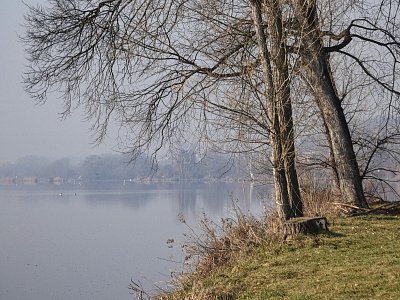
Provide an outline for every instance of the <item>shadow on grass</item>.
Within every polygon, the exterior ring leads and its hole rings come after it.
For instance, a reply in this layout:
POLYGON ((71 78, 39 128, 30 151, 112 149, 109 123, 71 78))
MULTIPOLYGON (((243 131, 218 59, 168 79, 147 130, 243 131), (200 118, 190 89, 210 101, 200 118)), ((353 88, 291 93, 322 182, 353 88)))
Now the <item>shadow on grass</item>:
POLYGON ((328 237, 346 237, 346 235, 342 233, 338 232, 330 231, 326 231, 328 232, 324 232, 323 234, 328 237))

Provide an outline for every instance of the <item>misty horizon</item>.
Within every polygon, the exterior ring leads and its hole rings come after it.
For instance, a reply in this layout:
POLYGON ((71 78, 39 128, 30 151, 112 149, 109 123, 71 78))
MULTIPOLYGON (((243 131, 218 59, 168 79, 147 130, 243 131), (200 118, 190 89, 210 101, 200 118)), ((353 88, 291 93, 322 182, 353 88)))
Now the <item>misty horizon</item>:
MULTIPOLYGON (((0 139, 1 143, 0 162, 11 162, 30 155, 42 156, 54 158, 71 157, 82 157, 95 154, 112 153, 117 147, 117 127, 112 125, 105 142, 97 146, 93 145, 94 137, 90 129, 90 124, 84 119, 84 112, 80 109, 75 110, 67 119, 61 120, 60 115, 64 110, 61 99, 56 93, 50 95, 47 103, 39 106, 25 91, 22 83, 22 77, 25 71, 26 61, 22 42, 18 38, 24 30, 23 25, 23 17, 27 10, 22 1, 16 1, 6 0, 0 13, 0 36, 2 43, 0 50, 0 110, 2 114, 0 121, 0 139)), ((25 0, 26 5, 42 4, 46 1, 25 0)))

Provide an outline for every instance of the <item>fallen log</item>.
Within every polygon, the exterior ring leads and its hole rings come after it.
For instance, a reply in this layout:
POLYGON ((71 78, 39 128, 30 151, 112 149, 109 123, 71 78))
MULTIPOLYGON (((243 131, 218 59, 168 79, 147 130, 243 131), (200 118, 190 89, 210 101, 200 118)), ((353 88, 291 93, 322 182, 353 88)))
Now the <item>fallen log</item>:
POLYGON ((353 213, 351 216, 356 216, 372 214, 396 215, 400 215, 400 201, 395 201, 393 202, 388 202, 378 206, 366 210, 353 213))
POLYGON ((364 208, 356 206, 350 204, 337 202, 333 202, 332 204, 337 206, 343 213, 343 214, 347 216, 351 216, 355 214, 356 213, 365 212, 369 211, 369 208, 364 208))

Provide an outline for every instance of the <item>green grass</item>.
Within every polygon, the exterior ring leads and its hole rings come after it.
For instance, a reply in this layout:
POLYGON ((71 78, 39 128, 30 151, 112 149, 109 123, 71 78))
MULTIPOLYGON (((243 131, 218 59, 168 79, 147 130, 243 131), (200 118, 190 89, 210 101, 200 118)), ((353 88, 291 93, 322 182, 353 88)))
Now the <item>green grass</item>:
POLYGON ((215 270, 206 278, 197 278, 194 283, 187 284, 185 291, 178 291, 171 299, 315 299, 400 299, 400 217, 374 216, 336 219, 330 227, 331 232, 315 237, 298 236, 293 240, 283 244, 263 245, 244 252, 248 254, 240 256, 237 260, 215 270))

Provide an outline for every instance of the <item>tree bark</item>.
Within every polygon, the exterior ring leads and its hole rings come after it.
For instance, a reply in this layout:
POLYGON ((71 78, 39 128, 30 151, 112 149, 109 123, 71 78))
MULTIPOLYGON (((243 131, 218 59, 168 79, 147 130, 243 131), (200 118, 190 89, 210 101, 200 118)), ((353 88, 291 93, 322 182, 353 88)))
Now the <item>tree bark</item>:
POLYGON ((315 90, 315 99, 328 129, 327 133, 331 143, 331 151, 336 169, 335 171, 339 182, 339 188, 343 197, 344 202, 348 202, 361 207, 368 207, 364 195, 361 176, 356 158, 348 125, 335 88, 333 84, 333 80, 331 75, 329 63, 324 53, 320 53, 318 58, 313 63, 309 65, 308 72, 310 78, 314 84, 315 90))
POLYGON ((343 198, 343 202, 350 203, 357 206, 364 207, 368 207, 363 191, 362 182, 347 121, 344 114, 331 71, 329 60, 329 54, 324 51, 323 42, 319 34, 319 26, 318 21, 317 8, 315 0, 304 1, 294 0, 293 5, 296 14, 301 22, 299 26, 303 31, 300 53, 304 69, 322 118, 327 131, 327 138, 329 142, 333 158, 340 190, 343 198))
POLYGON ((292 217, 299 217, 303 216, 303 208, 295 162, 294 127, 293 122, 290 89, 290 83, 287 59, 288 55, 286 48, 286 39, 283 32, 282 12, 278 0, 268 0, 265 7, 266 9, 268 38, 270 42, 271 61, 272 71, 272 75, 274 83, 274 97, 277 103, 277 112, 280 124, 280 139, 282 151, 283 162, 291 210, 292 217))
POLYGON ((275 190, 275 198, 280 216, 284 220, 303 215, 302 207, 302 203, 297 175, 295 167, 295 155, 292 111, 288 75, 287 57, 282 32, 282 21, 280 17, 280 12, 278 4, 275 0, 269 1, 266 6, 268 17, 268 25, 271 53, 268 48, 266 35, 263 26, 263 8, 260 0, 251 1, 253 19, 255 27, 257 42, 260 49, 264 80, 267 90, 266 94, 268 111, 270 122, 272 154, 273 171, 275 190))
MULTIPOLYGON (((333 187, 332 187, 335 194, 339 194, 341 192, 340 189, 340 181, 334 156, 332 151, 329 151, 330 156, 329 157, 329 163, 331 168, 333 179, 333 187)), ((329 149, 333 149, 333 147, 326 121, 323 121, 323 123, 325 130, 325 135, 327 139, 329 147, 329 149)))

